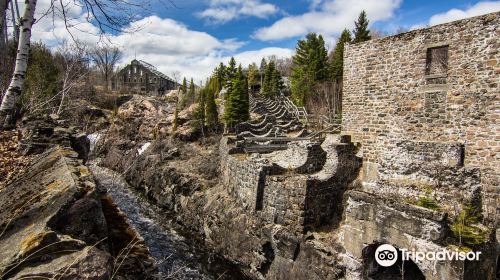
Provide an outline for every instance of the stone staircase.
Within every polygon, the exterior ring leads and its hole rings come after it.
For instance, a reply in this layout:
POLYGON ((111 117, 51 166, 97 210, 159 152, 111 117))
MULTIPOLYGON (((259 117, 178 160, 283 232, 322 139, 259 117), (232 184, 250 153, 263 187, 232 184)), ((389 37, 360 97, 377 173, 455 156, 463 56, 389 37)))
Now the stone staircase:
POLYGON ((289 143, 300 141, 311 141, 320 143, 324 137, 326 133, 334 133, 340 131, 340 122, 331 123, 327 123, 324 118, 319 118, 320 122, 315 117, 308 114, 304 107, 297 107, 288 97, 283 94, 278 95, 275 99, 268 98, 257 94, 250 94, 250 110, 253 115, 258 115, 258 118, 238 124, 235 128, 236 138, 236 147, 242 148, 243 152, 250 153, 270 152, 287 149, 289 143))

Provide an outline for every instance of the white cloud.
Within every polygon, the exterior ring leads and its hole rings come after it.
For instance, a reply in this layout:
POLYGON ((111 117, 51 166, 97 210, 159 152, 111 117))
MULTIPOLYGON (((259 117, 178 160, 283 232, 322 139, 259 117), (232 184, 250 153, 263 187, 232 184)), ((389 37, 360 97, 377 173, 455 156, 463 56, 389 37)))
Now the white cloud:
POLYGON ((500 1, 488 1, 484 2, 480 2, 470 7, 465 10, 456 9, 452 9, 444 13, 438 14, 431 17, 429 21, 429 25, 435 25, 449 22, 462 19, 481 15, 493 12, 500 11, 500 1))
POLYGON ((396 9, 400 6, 401 0, 380 0, 376 1, 370 0, 331 0, 319 1, 311 0, 312 9, 305 14, 285 17, 279 20, 270 26, 259 29, 254 33, 254 37, 263 41, 270 41, 291 38, 304 35, 309 32, 317 32, 327 36, 337 35, 345 28, 352 29, 355 21, 362 10, 365 10, 371 23, 378 21, 386 20, 392 17, 396 9))
POLYGON ((198 17, 207 19, 215 23, 225 23, 234 20, 241 16, 251 16, 261 18, 265 18, 278 12, 279 8, 272 4, 264 3, 259 0, 211 0, 210 3, 209 8, 197 14, 198 17))
MULTIPOLYGON (((292 49, 269 48, 253 51, 237 52, 245 43, 234 38, 224 39, 217 38, 207 33, 193 30, 181 23, 171 19, 154 16, 149 16, 132 22, 121 32, 117 34, 107 34, 107 40, 123 50, 123 58, 121 62, 122 67, 135 58, 144 60, 154 65, 165 74, 170 75, 175 71, 180 71, 181 75, 189 78, 193 77, 197 83, 201 80, 205 80, 211 73, 214 67, 221 62, 228 63, 230 56, 235 56, 238 62, 245 66, 254 61, 259 63, 263 56, 275 55, 279 57, 292 55, 292 49)), ((58 13, 52 16, 41 17, 50 6, 50 0, 39 0, 36 17, 40 19, 33 27, 32 36, 32 41, 41 41, 50 47, 54 49, 63 42, 72 40, 71 36, 66 29, 63 19, 58 13)), ((82 9, 77 6, 69 6, 71 15, 70 28, 71 34, 80 41, 92 45, 98 44, 100 40, 98 28, 87 21, 82 9)))

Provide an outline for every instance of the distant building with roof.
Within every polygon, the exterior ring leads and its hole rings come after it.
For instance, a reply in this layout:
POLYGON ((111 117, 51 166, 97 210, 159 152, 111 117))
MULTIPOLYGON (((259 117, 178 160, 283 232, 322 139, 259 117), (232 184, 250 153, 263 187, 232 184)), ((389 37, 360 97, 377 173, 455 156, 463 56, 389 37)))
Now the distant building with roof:
POLYGON ((167 91, 177 89, 180 85, 174 80, 156 69, 156 67, 144 61, 134 59, 115 76, 112 82, 112 88, 117 91, 124 90, 140 94, 149 95, 163 95, 167 91))

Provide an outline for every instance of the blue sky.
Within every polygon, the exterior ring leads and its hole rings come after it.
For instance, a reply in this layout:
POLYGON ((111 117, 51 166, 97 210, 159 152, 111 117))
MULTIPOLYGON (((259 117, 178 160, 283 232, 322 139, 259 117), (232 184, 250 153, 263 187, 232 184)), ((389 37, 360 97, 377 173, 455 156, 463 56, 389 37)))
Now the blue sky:
MULTIPOLYGON (((129 23, 128 31, 140 26, 134 33, 125 32, 108 35, 111 43, 122 48, 124 55, 120 66, 124 65, 136 56, 157 66, 159 70, 168 75, 178 72, 181 76, 192 77, 198 82, 206 78, 220 61, 226 62, 232 56, 245 65, 271 55, 279 57, 288 57, 292 55, 297 41, 309 32, 316 32, 323 35, 329 47, 332 48, 339 33, 345 28, 352 29, 360 11, 365 9, 371 22, 369 27, 390 35, 400 28, 408 30, 425 27, 500 10, 500 1, 437 0, 433 1, 401 0, 301 0, 293 1, 277 0, 172 0, 176 6, 156 5, 151 9, 136 14, 137 21, 129 23)), ((68 40, 70 36, 57 16, 55 21, 49 18, 43 19, 35 25, 33 33, 34 40, 42 41, 54 48, 64 40, 68 40)), ((72 6, 70 14, 78 27, 72 34, 80 40, 94 45, 97 41, 97 28, 85 20, 85 13, 79 6, 72 6)), ((51 0, 39 0, 37 9, 40 14, 51 0)))

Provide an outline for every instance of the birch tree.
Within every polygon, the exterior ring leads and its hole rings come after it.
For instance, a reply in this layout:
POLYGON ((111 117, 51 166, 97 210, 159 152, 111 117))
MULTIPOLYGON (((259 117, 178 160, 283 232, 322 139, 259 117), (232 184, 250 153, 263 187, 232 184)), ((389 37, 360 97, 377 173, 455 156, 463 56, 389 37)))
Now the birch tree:
POLYGON ((37 0, 27 0, 25 10, 20 22, 20 31, 14 73, 8 88, 2 99, 2 102, 0 106, 0 126, 9 126, 16 102, 21 94, 27 70, 30 45, 31 31, 34 21, 34 16, 37 0))

